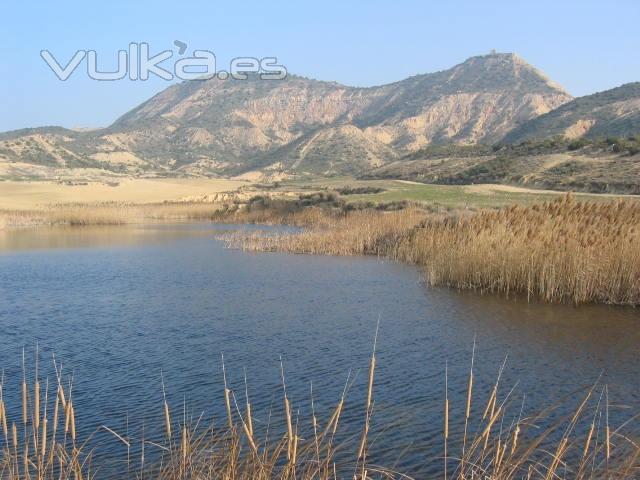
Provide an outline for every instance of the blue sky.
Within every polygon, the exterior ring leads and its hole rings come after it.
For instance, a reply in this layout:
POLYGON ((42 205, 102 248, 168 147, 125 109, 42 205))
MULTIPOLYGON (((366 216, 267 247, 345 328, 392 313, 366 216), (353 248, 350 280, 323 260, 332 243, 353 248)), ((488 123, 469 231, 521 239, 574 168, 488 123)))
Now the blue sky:
POLYGON ((61 0, 54 2, 37 1, 4 2, 0 19, 1 91, 0 131, 35 126, 50 125, 98 127, 108 125, 120 115, 169 85, 165 80, 100 82, 88 79, 80 67, 65 83, 57 79, 38 54, 48 48, 60 61, 67 61, 77 49, 92 49, 105 59, 105 68, 115 65, 117 50, 126 49, 129 42, 149 42, 152 52, 170 49, 176 38, 187 43, 190 49, 207 49, 216 53, 219 66, 238 56, 276 56, 292 73, 354 85, 368 86, 399 80, 413 74, 446 69, 473 55, 488 53, 491 49, 516 52, 577 96, 640 80, 640 3, 636 0, 582 1, 448 1, 408 0, 347 2, 343 0, 325 0, 321 2, 268 1, 114 1, 97 3, 61 0))

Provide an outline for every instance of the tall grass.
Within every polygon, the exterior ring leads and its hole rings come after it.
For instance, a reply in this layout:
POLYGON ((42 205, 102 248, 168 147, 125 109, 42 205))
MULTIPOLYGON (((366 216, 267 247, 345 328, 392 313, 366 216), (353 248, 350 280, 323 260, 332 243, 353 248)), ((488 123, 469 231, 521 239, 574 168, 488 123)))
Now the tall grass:
POLYGON ((46 224, 48 222, 46 213, 41 211, 29 210, 0 210, 0 230, 19 227, 32 227, 46 224))
POLYGON ((38 210, 23 211, 17 210, 0 210, 0 229, 6 228, 29 227, 43 225, 69 225, 74 226, 97 225, 116 225, 162 221, 203 220, 220 219, 221 205, 208 203, 192 202, 163 203, 153 204, 132 204, 115 202, 113 203, 92 203, 84 204, 80 203, 55 205, 38 210))
MULTIPOLYGON (((255 419, 245 379, 244 402, 223 381, 226 417, 223 422, 203 425, 202 417, 192 419, 185 408, 177 416, 165 396, 162 406, 162 426, 155 437, 121 434, 105 426, 96 429, 109 432, 115 442, 126 445, 127 455, 117 473, 111 472, 109 478, 144 478, 158 480, 214 479, 249 480, 412 479, 410 475, 376 464, 375 453, 370 451, 370 425, 375 403, 376 360, 375 347, 370 360, 365 404, 359 408, 363 426, 360 435, 353 441, 339 444, 337 438, 344 424, 346 387, 328 418, 322 422, 316 415, 313 387, 306 402, 310 405, 310 418, 301 418, 300 407, 287 395, 285 375, 282 368, 283 429, 277 427, 271 411, 266 423, 255 419), (137 446, 140 458, 129 456, 137 446)), ((640 445, 631 435, 638 415, 618 428, 609 424, 609 400, 606 386, 595 385, 582 394, 569 414, 559 420, 548 417, 558 405, 552 406, 537 415, 525 417, 515 398, 514 388, 502 388, 499 374, 487 400, 480 400, 473 388, 473 370, 471 366, 467 394, 457 395, 462 401, 459 409, 452 409, 447 387, 442 394, 441 456, 434 460, 436 467, 431 478, 467 480, 478 479, 506 480, 519 479, 610 479, 631 480, 640 476, 640 445), (451 437, 452 425, 465 423, 461 439, 451 437), (450 412, 466 411, 460 418, 451 417, 450 412)), ((88 445, 99 450, 108 437, 80 438, 77 428, 71 381, 65 389, 61 368, 56 364, 54 380, 39 378, 38 367, 31 383, 23 372, 20 394, 21 404, 7 407, 3 395, 5 379, 0 382, 0 478, 4 480, 46 480, 106 478, 88 445)))
POLYGON ((214 203, 196 201, 190 202, 136 203, 113 202, 71 203, 54 204, 35 210, 0 210, 0 228, 25 227, 43 225, 116 225, 163 221, 192 220, 231 223, 286 224, 305 226, 326 226, 327 221, 341 216, 348 211, 375 208, 380 210, 404 209, 410 202, 392 202, 373 205, 368 203, 349 203, 334 192, 317 192, 317 193, 292 196, 275 197, 256 195, 247 199, 240 199, 214 203))
POLYGON ((570 194, 556 200, 528 207, 516 206, 499 210, 478 212, 460 215, 429 214, 419 209, 411 208, 395 212, 357 211, 339 217, 327 218, 318 226, 299 233, 270 236, 253 235, 228 239, 231 245, 247 249, 270 251, 277 250, 301 253, 350 255, 369 254, 384 256, 425 267, 429 284, 510 295, 518 293, 552 302, 586 303, 591 302, 632 305, 640 304, 640 203, 633 201, 592 202, 576 201, 570 194))
POLYGON ((230 245, 250 250, 267 251, 282 251, 309 254, 350 255, 395 255, 398 245, 406 238, 407 234, 425 220, 425 211, 411 208, 406 210, 391 212, 380 212, 373 210, 363 210, 351 212, 337 216, 330 216, 317 208, 314 213, 321 218, 308 228, 296 233, 285 233, 270 235, 255 233, 246 235, 241 233, 227 236, 226 239, 230 245))
POLYGON ((443 285, 506 294, 520 292, 552 302, 631 304, 640 304, 640 203, 625 201, 605 203, 576 202, 570 195, 561 199, 530 207, 513 207, 497 211, 480 213, 469 218, 446 221, 426 221, 407 235, 399 249, 399 258, 425 266, 429 282, 435 285, 443 285))

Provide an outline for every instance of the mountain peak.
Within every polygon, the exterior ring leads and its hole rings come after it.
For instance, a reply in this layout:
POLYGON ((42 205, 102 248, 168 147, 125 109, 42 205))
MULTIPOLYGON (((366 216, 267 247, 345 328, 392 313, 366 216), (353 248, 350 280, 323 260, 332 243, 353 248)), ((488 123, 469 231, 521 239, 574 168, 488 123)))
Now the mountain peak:
POLYGON ((544 73, 529 63, 517 54, 512 52, 501 52, 491 51, 490 53, 471 57, 453 68, 456 77, 462 77, 471 81, 474 88, 493 89, 530 89, 556 93, 572 97, 561 85, 552 80, 544 73))
POLYGON ((504 67, 509 65, 513 66, 517 65, 526 66, 530 65, 524 59, 514 52, 498 52, 494 50, 486 54, 477 55, 467 58, 461 65, 477 64, 486 66, 499 65, 504 67))

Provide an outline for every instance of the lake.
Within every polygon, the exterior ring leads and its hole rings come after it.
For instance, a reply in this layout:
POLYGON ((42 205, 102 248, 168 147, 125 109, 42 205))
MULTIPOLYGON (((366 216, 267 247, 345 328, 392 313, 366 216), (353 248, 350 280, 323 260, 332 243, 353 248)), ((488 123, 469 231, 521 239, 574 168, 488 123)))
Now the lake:
MULTIPOLYGON (((473 343, 476 338, 476 389, 479 400, 486 400, 501 365, 508 355, 501 383, 503 396, 515 385, 516 415, 525 393, 524 411, 534 412, 577 391, 594 383, 601 374, 614 402, 637 407, 640 399, 640 317, 634 308, 557 306, 425 286, 420 269, 375 258, 309 256, 274 253, 250 253, 229 249, 217 238, 225 232, 266 227, 181 224, 119 227, 49 228, 0 232, 0 367, 5 369, 5 397, 12 406, 9 414, 17 418, 23 346, 30 365, 39 344, 42 375, 51 374, 51 352, 74 378, 74 404, 82 434, 89 434, 102 424, 119 431, 138 431, 144 425, 152 435, 162 413, 161 371, 173 410, 181 413, 183 402, 194 416, 224 418, 221 356, 224 352, 228 380, 239 401, 244 402, 244 368, 257 424, 265 426, 270 408, 281 409, 280 357, 285 369, 288 395, 302 420, 309 411, 311 381, 319 419, 327 418, 340 396, 351 369, 351 379, 344 419, 348 435, 361 429, 368 367, 377 321, 381 322, 377 348, 373 459, 413 474, 430 472, 441 453, 445 362, 454 419, 464 410, 466 384, 473 343)), ((95 455, 113 459, 127 453, 109 434, 101 433, 107 441, 95 455)), ((631 416, 623 409, 611 409, 612 423, 631 416)), ((570 401, 565 413, 577 405, 570 401)))

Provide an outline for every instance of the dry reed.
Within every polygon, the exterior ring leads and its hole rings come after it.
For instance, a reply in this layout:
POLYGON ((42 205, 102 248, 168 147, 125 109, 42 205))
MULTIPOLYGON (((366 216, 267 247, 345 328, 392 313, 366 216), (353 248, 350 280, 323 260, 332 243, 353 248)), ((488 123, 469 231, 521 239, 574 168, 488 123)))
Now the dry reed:
POLYGON ((469 218, 446 221, 427 221, 409 235, 400 249, 400 257, 425 266, 430 283, 506 294, 520 292, 552 302, 631 304, 640 304, 640 203, 629 201, 602 203, 578 202, 568 195, 558 200, 530 207, 512 207, 498 211, 480 213, 469 218))
MULTIPOLYGON (((375 465, 367 452, 367 439, 374 401, 373 379, 376 361, 375 346, 370 360, 362 434, 360 442, 341 445, 339 454, 334 442, 344 404, 346 386, 336 408, 323 426, 316 416, 311 388, 311 420, 292 420, 292 405, 285 388, 284 428, 281 434, 270 434, 271 413, 263 437, 253 430, 247 388, 245 379, 246 411, 243 415, 224 376, 224 395, 233 399, 234 416, 227 412, 229 423, 219 428, 215 423, 203 428, 200 419, 190 420, 185 407, 180 419, 172 417, 162 381, 164 440, 122 435, 106 427, 100 427, 129 448, 136 442, 141 443, 140 468, 133 468, 127 456, 127 473, 116 474, 117 478, 144 478, 158 480, 215 479, 238 480, 326 480, 344 478, 359 480, 387 479, 408 480, 412 477, 375 465), (145 456, 150 448, 157 452, 150 463, 145 456), (299 432, 300 425, 310 425, 309 431, 299 432)), ((557 405, 531 417, 513 416, 508 412, 515 390, 500 391, 500 377, 504 364, 487 400, 476 409, 471 405, 478 400, 470 385, 466 395, 462 395, 460 409, 466 413, 460 419, 450 418, 450 396, 445 372, 444 444, 446 456, 436 460, 439 473, 429 478, 512 480, 521 478, 547 480, 569 478, 583 480, 609 479, 630 480, 640 476, 640 446, 625 430, 630 427, 630 421, 617 428, 612 428, 608 420, 609 403, 607 387, 594 386, 586 392, 576 409, 564 419, 550 420, 549 414, 557 405), (456 439, 450 444, 451 423, 465 423, 464 439, 456 439), (601 418, 606 422, 602 429, 597 426, 601 418)), ((1 428, 0 478, 4 480, 49 480, 102 478, 92 468, 92 454, 88 449, 91 436, 82 443, 77 436, 71 386, 64 391, 61 369, 54 359, 56 393, 50 397, 48 386, 40 392, 41 412, 27 409, 29 417, 23 435, 18 433, 17 422, 13 421, 5 406, 5 378, 0 376, 0 418, 1 428), (64 411, 64 432, 57 429, 59 407, 64 411), (41 415, 40 431, 35 425, 35 417, 41 415), (54 404, 54 414, 50 416, 50 404, 54 404)), ((280 373, 284 383, 284 367, 280 373)))
POLYGON ((358 211, 337 217, 325 217, 319 225, 298 233, 266 236, 253 234, 228 239, 231 245, 246 249, 268 251, 278 250, 299 253, 343 255, 373 254, 423 266, 430 284, 509 295, 518 293, 556 303, 585 303, 590 302, 629 305, 640 305, 640 204, 636 201, 589 202, 577 201, 569 194, 556 200, 527 207, 518 206, 464 215, 435 216, 415 208, 394 212, 358 211))
POLYGON ((77 443, 75 415, 71 400, 71 385, 67 396, 70 400, 66 403, 61 374, 54 358, 54 364, 56 371, 56 393, 53 397, 49 396, 49 379, 45 383, 44 393, 41 389, 38 370, 39 356, 36 352, 33 396, 29 395, 26 372, 23 353, 23 370, 20 400, 20 419, 12 421, 4 397, 5 374, 0 378, 0 423, 2 427, 0 436, 2 448, 0 455, 0 479, 13 480, 26 479, 41 480, 90 479, 93 475, 91 465, 91 451, 83 444, 77 443), (58 431, 60 401, 65 403, 64 433, 58 431), (50 417, 50 403, 55 403, 54 412, 50 417), (22 433, 19 432, 18 423, 22 423, 22 433))
POLYGON ((219 219, 223 207, 219 204, 199 202, 184 202, 149 204, 114 203, 67 204, 53 205, 39 210, 23 211, 18 210, 12 211, 0 210, 0 229, 38 226, 43 225, 68 225, 75 226, 98 225, 117 225, 169 221, 178 221, 197 220, 202 221, 219 219))

